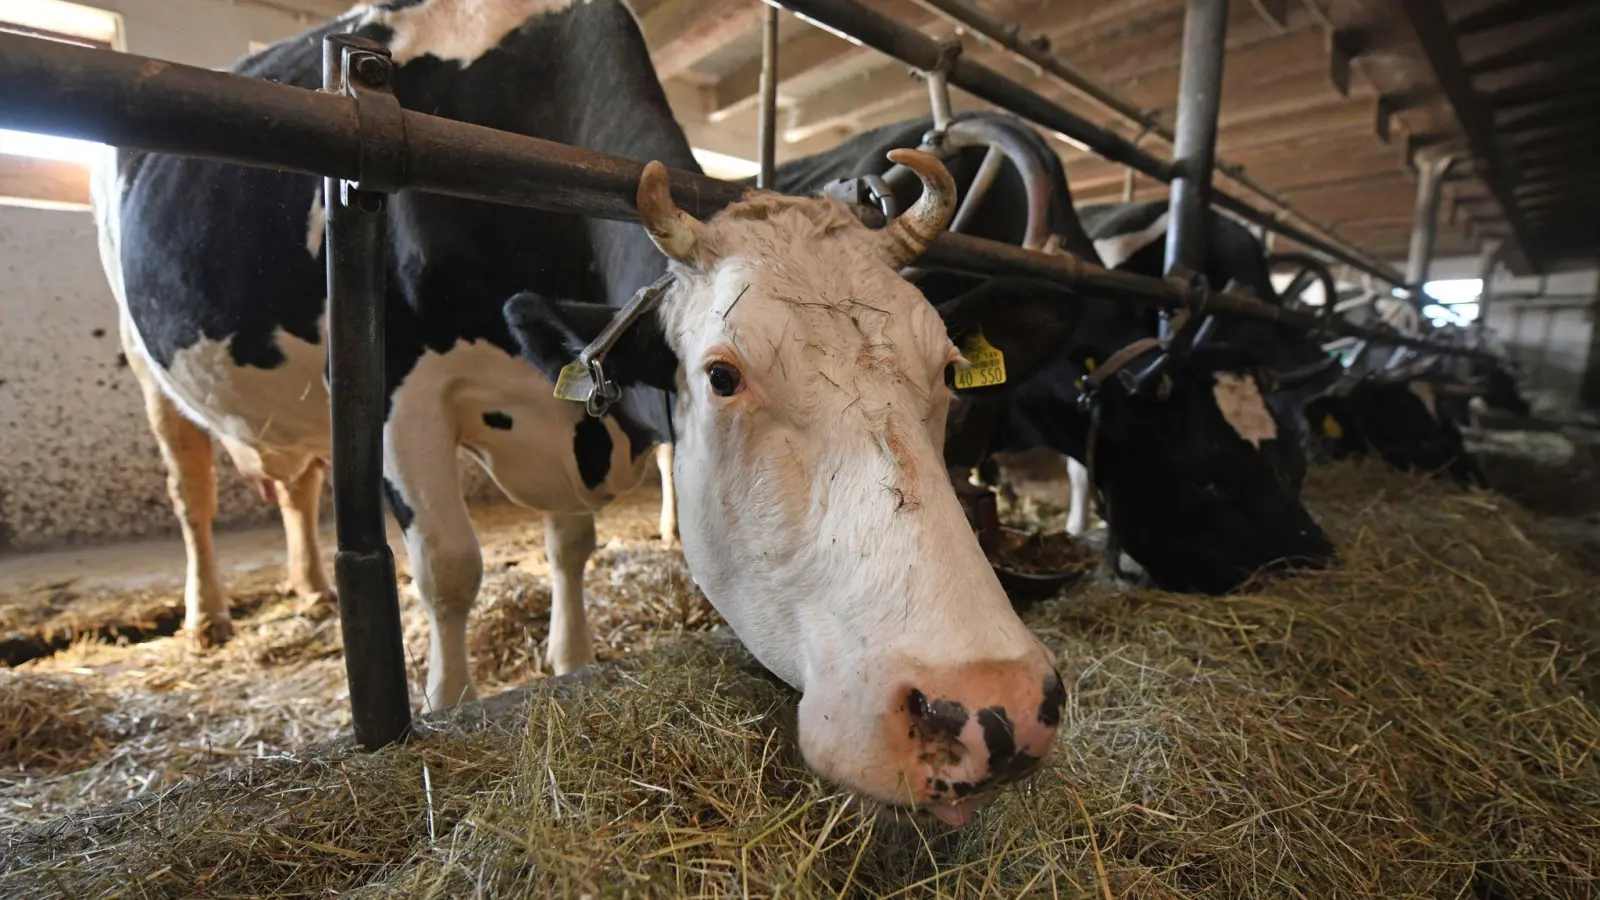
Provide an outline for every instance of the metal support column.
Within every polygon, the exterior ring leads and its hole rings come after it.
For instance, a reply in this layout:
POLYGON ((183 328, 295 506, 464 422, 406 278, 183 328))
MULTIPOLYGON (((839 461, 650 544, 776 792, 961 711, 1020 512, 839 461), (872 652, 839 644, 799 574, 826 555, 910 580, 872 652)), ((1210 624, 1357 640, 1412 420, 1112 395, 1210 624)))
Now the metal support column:
POLYGON ((779 9, 769 4, 764 11, 762 51, 762 64, 759 81, 760 97, 759 124, 759 169, 757 187, 765 189, 772 189, 775 169, 776 115, 776 95, 778 80, 778 39, 779 9))
MULTIPOLYGON (((1192 272, 1205 272, 1207 256, 1206 233, 1225 55, 1228 0, 1189 0, 1185 22, 1173 167, 1175 175, 1171 183, 1170 217, 1166 245, 1166 271, 1170 275, 1178 265, 1192 272)), ((1167 321, 1163 318, 1162 337, 1167 337, 1167 321)))
POLYGON ((1506 243, 1500 238, 1490 238, 1484 242, 1480 256, 1479 275, 1481 282, 1479 310, 1475 329, 1480 336, 1487 332, 1489 315, 1493 299, 1493 286, 1495 275, 1502 258, 1506 243))
MULTIPOLYGON (((1410 243, 1405 281, 1419 290, 1428 278, 1436 236, 1442 183, 1447 173, 1456 161, 1456 156, 1449 155, 1420 164, 1419 169, 1414 222, 1410 243)), ((1425 301, 1419 296, 1416 301, 1420 304, 1425 301)))
MULTIPOLYGON (((334 563, 354 733, 359 744, 370 751, 395 742, 407 734, 411 720, 394 560, 387 542, 382 498, 382 435, 385 413, 385 318, 384 195, 335 178, 324 179, 332 452, 332 472, 338 549, 334 563)), ((392 65, 384 49, 351 34, 327 36, 323 48, 323 90, 362 101, 372 92, 387 94, 392 65)), ((383 161, 383 147, 363 153, 363 172, 383 161)), ((395 115, 399 107, 387 96, 395 115)))

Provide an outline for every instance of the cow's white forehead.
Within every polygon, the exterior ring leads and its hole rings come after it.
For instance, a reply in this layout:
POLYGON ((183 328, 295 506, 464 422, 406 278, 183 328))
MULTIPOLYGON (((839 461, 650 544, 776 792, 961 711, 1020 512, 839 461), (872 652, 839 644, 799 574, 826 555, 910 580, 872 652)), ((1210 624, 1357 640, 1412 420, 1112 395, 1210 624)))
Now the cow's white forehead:
POLYGON ((403 65, 418 57, 428 55, 467 66, 501 43, 509 33, 529 19, 567 10, 576 2, 589 3, 587 0, 426 0, 414 5, 390 11, 372 7, 359 14, 360 25, 374 24, 386 26, 394 32, 388 46, 396 65, 403 65))
POLYGON ((683 276, 668 304, 669 326, 686 366, 694 367, 710 347, 732 346, 754 376, 774 391, 786 390, 807 396, 807 406, 830 408, 829 396, 843 397, 866 412, 904 391, 923 399, 954 354, 941 319, 919 291, 899 277, 876 253, 871 234, 862 228, 826 236, 801 234, 784 236, 781 219, 770 231, 765 222, 751 223, 760 234, 741 234, 746 245, 721 258, 710 271, 683 276))

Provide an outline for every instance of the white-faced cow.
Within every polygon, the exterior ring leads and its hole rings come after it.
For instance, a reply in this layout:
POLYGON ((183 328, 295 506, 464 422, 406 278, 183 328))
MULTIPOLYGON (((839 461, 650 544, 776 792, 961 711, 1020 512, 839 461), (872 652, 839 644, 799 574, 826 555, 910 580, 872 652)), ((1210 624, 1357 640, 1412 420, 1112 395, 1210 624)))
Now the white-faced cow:
MULTIPOLYGON (((638 481, 654 446, 674 436, 681 539, 694 579, 762 664, 800 691, 800 748, 819 773, 887 803, 920 805, 946 821, 961 822, 983 798, 1027 773, 1050 749, 1066 696, 1050 652, 1019 622, 969 528, 941 463, 951 367, 965 364, 935 308, 898 274, 948 223, 955 191, 936 159, 899 153, 925 186, 918 203, 879 232, 867 229, 839 202, 755 193, 702 224, 674 206, 660 165, 646 167, 637 192, 644 228, 403 191, 388 203, 387 408, 383 439, 385 479, 431 628, 426 702, 439 709, 472 697, 465 634, 483 565, 453 459, 465 447, 514 501, 544 511, 554 590, 549 658, 558 673, 593 660, 580 584, 595 539, 593 511, 638 481), (625 396, 604 420, 552 397, 552 377, 636 290, 667 273, 674 277, 657 313, 630 330, 609 361, 625 396)), ((215 502, 208 433, 221 439, 245 472, 277 483, 301 590, 326 591, 313 533, 320 462, 330 455, 319 182, 309 177, 157 155, 126 154, 97 189, 107 268, 123 311, 125 341, 171 472, 172 493, 190 550, 187 626, 202 640, 225 640, 231 624, 209 537, 215 502)), ((620 0, 405 0, 365 9, 243 61, 238 72, 315 88, 322 35, 353 29, 393 50, 395 91, 403 107, 691 170, 691 149, 672 117, 636 23, 620 0)), ((998 345, 1021 333, 968 308, 948 328, 984 328, 998 345)))
MULTIPOLYGON (((1044 302, 1076 317, 1070 340, 1032 378, 1015 378, 1005 388, 960 392, 946 458, 959 479, 988 453, 1048 446, 1076 460, 1087 461, 1091 434, 1096 448, 1095 481, 1111 508, 1110 525, 1124 548, 1163 588, 1224 593, 1264 568, 1282 564, 1321 565, 1332 557, 1332 545, 1299 501, 1297 468, 1305 466, 1297 441, 1280 438, 1274 418, 1264 404, 1257 374, 1274 360, 1251 347, 1210 341, 1167 370, 1160 397, 1131 391, 1116 377, 1100 386, 1101 419, 1096 434, 1079 402, 1083 380, 1126 348, 1152 336, 1154 318, 1149 306, 1082 296, 1045 282, 1010 278, 983 279, 932 270, 914 279, 926 297, 943 308, 984 303, 1003 309, 1044 302)), ((925 119, 894 124, 857 136, 836 149, 779 167, 776 185, 787 194, 815 191, 832 179, 885 173, 884 153, 888 148, 917 146, 933 123, 925 119)), ((1059 159, 1042 136, 1008 116, 973 114, 1009 130, 1048 179, 1048 233, 1061 248, 1094 262, 1098 251, 1075 211, 1059 159)), ((1024 237, 1029 195, 1015 166, 1007 164, 961 230, 979 236, 1020 245, 1024 237)), ((982 145, 965 149, 946 162, 962 191, 971 184, 986 151, 982 145)), ((1127 361, 1123 375, 1146 369, 1161 352, 1152 342, 1127 361)), ((894 185, 902 209, 914 187, 894 185)), ((1164 221, 1148 240, 1158 240, 1165 230, 1164 221)))

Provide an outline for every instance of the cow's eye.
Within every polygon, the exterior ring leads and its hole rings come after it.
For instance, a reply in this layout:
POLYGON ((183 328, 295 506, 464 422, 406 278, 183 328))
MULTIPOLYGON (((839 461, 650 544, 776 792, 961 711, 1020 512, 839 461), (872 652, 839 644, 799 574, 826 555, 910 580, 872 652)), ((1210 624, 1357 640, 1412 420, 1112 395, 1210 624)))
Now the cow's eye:
POLYGON ((736 367, 726 362, 716 361, 708 365, 706 371, 712 390, 719 396, 728 397, 738 392, 742 386, 742 375, 736 367))

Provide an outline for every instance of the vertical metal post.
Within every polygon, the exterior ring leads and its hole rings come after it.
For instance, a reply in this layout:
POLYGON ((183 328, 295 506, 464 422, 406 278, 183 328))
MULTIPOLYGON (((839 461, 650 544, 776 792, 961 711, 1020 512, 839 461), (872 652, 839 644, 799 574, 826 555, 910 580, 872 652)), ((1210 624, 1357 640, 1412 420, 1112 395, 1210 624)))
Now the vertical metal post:
MULTIPOLYGON (((1186 13, 1174 150, 1175 177, 1171 183, 1170 217, 1166 245, 1166 271, 1170 274, 1178 265, 1193 272, 1205 272, 1207 255, 1206 236, 1226 46, 1228 0, 1189 0, 1186 13)), ((1170 323, 1164 314, 1162 321, 1162 337, 1166 338, 1170 323)))
MULTIPOLYGON (((408 732, 411 719, 393 554, 387 543, 382 499, 382 435, 385 413, 385 315, 384 196, 335 179, 325 179, 326 241, 333 489, 338 549, 335 558, 335 572, 353 726, 358 743, 369 751, 396 742, 408 732)), ((323 41, 323 90, 342 95, 352 95, 351 82, 360 79, 363 89, 386 91, 390 67, 385 52, 351 35, 331 35, 323 41)))
POLYGON ((1484 242, 1481 252, 1479 270, 1481 285, 1478 316, 1476 323, 1476 330, 1480 336, 1487 332, 1489 312, 1493 298, 1493 282, 1504 247, 1504 241, 1498 238, 1490 238, 1484 242))
POLYGON ((762 64, 759 82, 760 93, 759 128, 759 169, 757 187, 771 190, 775 173, 776 114, 776 96, 778 80, 778 38, 779 8, 767 3, 764 13, 762 51, 762 64))
MULTIPOLYGON (((1407 284, 1419 291, 1428 277, 1436 236, 1441 187, 1445 176, 1456 161, 1456 156, 1446 156, 1420 164, 1413 229, 1411 236, 1406 274, 1407 284)), ((1419 293, 1415 298, 1418 305, 1426 302, 1419 293)))

